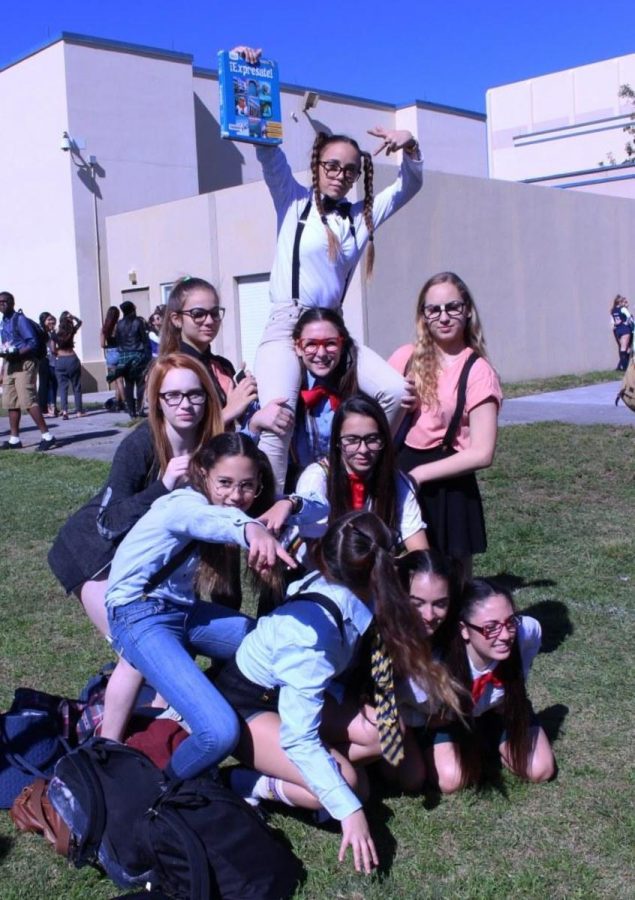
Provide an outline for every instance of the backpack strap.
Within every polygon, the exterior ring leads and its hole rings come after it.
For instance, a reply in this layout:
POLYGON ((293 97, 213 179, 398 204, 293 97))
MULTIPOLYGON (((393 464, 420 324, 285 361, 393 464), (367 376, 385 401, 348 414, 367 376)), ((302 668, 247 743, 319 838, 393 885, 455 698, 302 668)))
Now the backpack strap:
MULTIPOLYGON (((154 849, 152 831, 161 821, 169 834, 170 841, 175 847, 180 845, 187 860, 189 880, 189 897, 193 900, 206 900, 217 895, 211 891, 208 856, 206 849, 198 834, 188 825, 186 821, 171 804, 171 795, 181 787, 182 782, 173 782, 168 784, 164 793, 146 815, 141 824, 145 839, 144 843, 152 855, 155 867, 153 874, 161 885, 161 872, 157 855, 154 849)), ((163 839, 167 835, 164 830, 163 839)))
POLYGON ((329 597, 318 592, 307 592, 292 597, 286 602, 292 602, 302 600, 307 600, 312 602, 321 607, 332 616, 337 626, 340 636, 343 640, 345 636, 343 615, 339 607, 334 600, 329 597))
POLYGON ((95 751, 91 748, 78 748, 75 754, 67 756, 67 763, 72 765, 78 778, 82 783, 87 793, 89 799, 86 808, 89 816, 83 836, 77 838, 71 842, 72 860, 78 867, 97 859, 98 849, 101 843, 106 825, 106 813, 104 793, 99 780, 93 769, 95 754, 99 760, 103 757, 103 751, 95 751))
POLYGON ((145 583, 142 593, 142 598, 147 599, 155 588, 164 581, 185 562, 185 561, 194 551, 199 541, 190 541, 175 554, 158 570, 145 583))
POLYGON ((457 389, 457 403, 451 420, 440 446, 446 450, 452 449, 465 407, 467 382, 472 367, 480 357, 476 352, 472 352, 464 364, 459 379, 457 389))

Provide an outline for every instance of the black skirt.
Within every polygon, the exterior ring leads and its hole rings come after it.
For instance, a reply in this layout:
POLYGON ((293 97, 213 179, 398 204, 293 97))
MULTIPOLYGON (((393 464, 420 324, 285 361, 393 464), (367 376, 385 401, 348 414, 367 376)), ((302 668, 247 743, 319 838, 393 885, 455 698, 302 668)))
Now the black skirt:
MULTIPOLYGON (((450 558, 461 559, 486 550, 487 544, 482 502, 475 474, 469 473, 458 477, 443 479, 425 483, 418 489, 417 495, 427 529, 429 544, 450 558)), ((407 472, 420 465, 446 458, 455 452, 438 447, 427 450, 420 450, 404 445, 400 452, 398 460, 400 469, 407 472)))
POLYGON ((216 687, 241 718, 247 721, 254 716, 262 712, 277 712, 278 706, 279 688, 267 688, 254 683, 244 676, 238 667, 235 658, 228 661, 219 674, 213 679, 216 687))

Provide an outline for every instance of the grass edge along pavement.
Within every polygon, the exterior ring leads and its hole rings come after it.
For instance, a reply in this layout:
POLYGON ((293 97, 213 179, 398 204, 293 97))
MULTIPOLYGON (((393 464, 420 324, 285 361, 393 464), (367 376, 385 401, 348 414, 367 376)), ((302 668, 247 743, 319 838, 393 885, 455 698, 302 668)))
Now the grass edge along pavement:
MULTIPOLYGON (((580 427, 552 423, 503 428, 494 466, 481 476, 490 543, 489 551, 476 561, 477 574, 503 575, 516 592, 517 604, 541 620, 544 633, 543 650, 536 660, 529 685, 534 704, 555 740, 559 777, 551 784, 533 787, 507 775, 480 789, 445 798, 398 797, 376 789, 368 810, 384 868, 371 879, 355 876, 350 862, 337 864, 338 837, 312 828, 301 814, 275 814, 271 821, 285 831, 310 874, 299 898, 344 898, 348 900, 519 897, 525 898, 632 897, 629 875, 633 840, 632 788, 633 702, 627 681, 632 665, 634 558, 631 541, 635 488, 631 472, 635 438, 633 429, 607 426, 580 427)), ((100 486, 108 467, 101 463, 31 455, 6 458, 2 479, 0 593, 3 628, 0 634, 0 706, 6 708, 17 685, 74 695, 109 654, 72 598, 66 599, 46 567, 46 551, 60 523, 100 486)), ((75 870, 54 855, 42 839, 16 833, 6 813, 0 814, 0 897, 4 900, 39 900, 43 895, 66 900, 105 900, 118 893, 111 883, 89 869, 75 870)))

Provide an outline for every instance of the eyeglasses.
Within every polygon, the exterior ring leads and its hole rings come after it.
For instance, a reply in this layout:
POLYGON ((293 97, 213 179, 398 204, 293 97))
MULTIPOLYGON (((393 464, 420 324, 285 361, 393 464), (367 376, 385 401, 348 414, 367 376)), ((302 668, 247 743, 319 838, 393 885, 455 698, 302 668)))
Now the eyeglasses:
POLYGON ((371 433, 363 436, 349 434, 340 436, 340 445, 345 451, 356 452, 363 443, 368 450, 378 450, 384 448, 385 441, 382 435, 378 433, 371 433))
POLYGON ((159 397, 170 407, 179 407, 184 399, 194 406, 199 406, 205 403, 207 394, 201 389, 193 389, 187 392, 173 391, 159 392, 159 397))
POLYGON ((321 347, 326 353, 333 354, 337 354, 344 342, 344 338, 340 336, 326 339, 302 338, 298 339, 296 343, 302 351, 308 356, 316 355, 321 347))
POLYGON ((225 313, 225 308, 220 306, 216 306, 211 308, 194 308, 190 310, 180 310, 180 314, 190 317, 195 324, 202 324, 209 315, 213 322, 221 322, 225 313))
POLYGON ((336 160, 327 160, 319 163, 329 178, 335 178, 342 174, 346 182, 356 182, 359 178, 361 174, 361 168, 352 164, 341 166, 336 160))
POLYGON ((451 301, 445 304, 435 305, 424 305, 422 309, 422 314, 427 321, 434 321, 440 318, 443 311, 451 318, 457 318, 461 316, 465 308, 465 303, 460 299, 455 301, 451 301))
POLYGON ((514 614, 508 618, 505 622, 493 622, 480 626, 464 621, 465 626, 473 629, 484 636, 487 640, 497 638, 505 627, 510 634, 515 634, 518 628, 520 621, 520 616, 514 614))
POLYGON ((223 496, 229 496, 237 489, 242 496, 256 496, 262 491, 262 486, 259 481, 255 480, 233 481, 232 479, 221 476, 214 476, 212 480, 215 488, 218 493, 223 496))

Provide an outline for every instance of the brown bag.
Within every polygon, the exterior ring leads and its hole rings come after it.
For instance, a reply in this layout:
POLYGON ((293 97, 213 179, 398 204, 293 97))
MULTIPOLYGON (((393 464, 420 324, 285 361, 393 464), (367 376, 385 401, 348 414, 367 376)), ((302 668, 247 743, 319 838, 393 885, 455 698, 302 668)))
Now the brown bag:
POLYGON ((69 841, 70 835, 68 827, 50 803, 46 793, 48 782, 43 779, 36 779, 33 783, 24 787, 12 805, 9 814, 14 824, 18 830, 40 834, 52 845, 58 854, 67 857, 69 848, 69 841))

